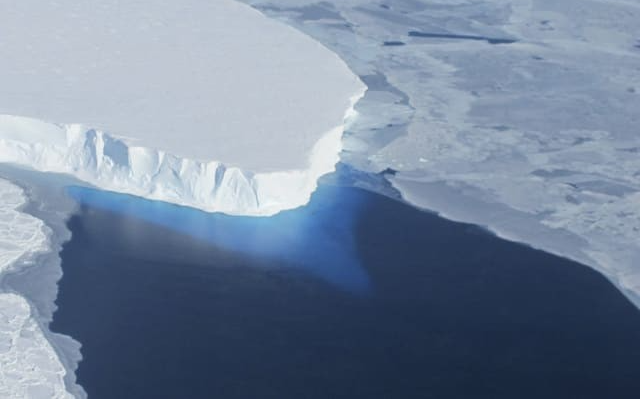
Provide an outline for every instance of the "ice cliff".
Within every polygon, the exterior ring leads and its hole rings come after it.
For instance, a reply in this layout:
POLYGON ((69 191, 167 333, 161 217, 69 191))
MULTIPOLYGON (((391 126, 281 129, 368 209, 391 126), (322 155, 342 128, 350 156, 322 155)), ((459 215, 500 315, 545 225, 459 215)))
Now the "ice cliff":
POLYGON ((166 2, 74 1, 26 0, 18 2, 0 0, 0 88, 0 162, 11 162, 40 170, 71 174, 101 188, 204 209, 242 215, 267 215, 306 204, 320 176, 333 170, 338 159, 345 120, 352 114, 355 102, 364 94, 365 86, 337 55, 301 32, 264 16, 253 8, 231 0, 166 2))
MULTIPOLYGON (((256 173, 215 161, 201 161, 173 155, 165 151, 133 145, 99 130, 87 128, 79 124, 58 125, 24 117, 0 115, 0 161, 21 165, 41 171, 70 174, 84 181, 104 189, 193 207, 205 210, 240 215, 265 216, 306 204, 317 185, 318 178, 333 171, 338 160, 342 145, 343 125, 337 126, 321 137, 312 148, 307 168, 256 173)), ((351 107, 344 120, 353 112, 351 107)), ((352 98, 352 105, 360 97, 352 98)))

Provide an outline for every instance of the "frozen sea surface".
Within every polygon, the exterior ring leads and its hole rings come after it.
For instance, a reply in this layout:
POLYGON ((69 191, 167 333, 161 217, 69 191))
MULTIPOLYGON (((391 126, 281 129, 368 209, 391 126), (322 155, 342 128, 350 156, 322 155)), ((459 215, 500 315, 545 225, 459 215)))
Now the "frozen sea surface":
MULTIPOLYGON (((52 398, 59 399, 72 397, 67 391, 64 379, 67 372, 54 349, 43 332, 37 312, 25 298, 9 290, 3 283, 0 287, 0 397, 10 399, 35 398, 52 398)), ((11 272, 33 265, 33 258, 37 254, 48 250, 48 243, 47 229, 42 221, 19 210, 26 202, 26 198, 21 188, 14 185, 4 179, 0 179, 0 282, 11 272)))
POLYGON ((304 0, 247 0, 246 2, 302 30, 337 52, 370 88, 366 96, 358 103, 359 121, 349 130, 342 159, 358 168, 372 171, 395 170, 390 179, 406 200, 452 218, 486 226, 502 236, 566 256, 597 268, 618 284, 637 304, 640 287, 640 54, 640 3, 636 1, 585 0, 575 1, 534 0, 438 1, 395 0, 380 2, 357 0, 315 2, 304 0))

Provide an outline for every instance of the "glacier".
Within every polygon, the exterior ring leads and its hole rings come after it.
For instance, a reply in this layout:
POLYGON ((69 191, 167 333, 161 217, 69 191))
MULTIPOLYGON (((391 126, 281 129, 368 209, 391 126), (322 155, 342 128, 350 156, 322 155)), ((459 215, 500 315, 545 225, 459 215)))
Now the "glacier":
POLYGON ((319 139, 310 152, 308 167, 304 169, 256 173, 250 172, 237 167, 229 167, 218 161, 201 161, 179 157, 157 149, 133 146, 129 146, 126 142, 94 129, 88 129, 79 124, 57 125, 28 118, 3 115, 0 119, 0 161, 32 168, 40 171, 70 174, 83 181, 104 189, 192 207, 213 212, 221 212, 234 215, 265 216, 306 204, 317 185, 317 181, 321 176, 334 170, 341 150, 342 127, 336 127, 319 139))
MULTIPOLYGON (((18 2, 0 0, 0 88, 0 163, 4 167, 47 172, 51 181, 58 181, 61 173, 96 187, 215 212, 251 216, 266 216, 307 204, 321 176, 334 170, 339 158, 344 130, 355 118, 355 106, 367 88, 336 54, 306 35, 242 3, 230 0, 165 2, 149 1, 123 2, 119 1, 27 0, 18 2)), ((86 393, 75 382, 74 370, 80 358, 79 344, 68 337, 52 334, 47 327, 55 307, 51 292, 27 294, 15 291, 7 281, 17 275, 33 278, 29 269, 41 274, 48 284, 59 275, 40 258, 55 251, 63 240, 40 220, 22 211, 28 198, 18 186, 0 178, 0 340, 0 396, 10 398, 37 397, 86 397, 86 393)))
POLYGON ((135 2, 125 5, 115 0, 92 2, 27 0, 19 2, 1 1, 0 23, 0 86, 5 94, 0 99, 0 162, 15 163, 43 171, 68 173, 101 188, 228 214, 263 216, 306 204, 320 176, 334 170, 342 146, 341 135, 366 87, 336 54, 297 30, 268 18, 249 6, 230 0, 210 2, 135 2))

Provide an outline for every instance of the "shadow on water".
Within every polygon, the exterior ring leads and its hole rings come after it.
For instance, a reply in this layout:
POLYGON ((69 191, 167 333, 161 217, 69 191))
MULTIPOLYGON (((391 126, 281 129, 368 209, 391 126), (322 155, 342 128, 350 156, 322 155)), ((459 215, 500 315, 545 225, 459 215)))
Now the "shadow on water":
POLYGON ((496 399, 637 398, 640 391, 640 312, 601 275, 579 264, 494 237, 473 226, 448 221, 377 194, 353 188, 321 185, 308 206, 267 219, 243 218, 214 215, 108 193, 75 188, 69 192, 84 205, 67 223, 73 235, 61 253, 63 273, 52 330, 73 336, 83 344, 78 380, 92 398, 367 398, 487 398, 496 399))
MULTIPOLYGON (((358 204, 363 198, 357 195, 345 196, 337 187, 329 187, 319 192, 309 206, 265 218, 231 216, 217 213, 207 213, 191 208, 78 186, 67 188, 68 194, 82 206, 109 211, 119 215, 140 219, 232 251, 269 261, 270 266, 276 264, 280 267, 299 268, 350 292, 365 294, 370 288, 369 278, 361 265, 354 246, 353 225, 361 209, 358 204), (341 197, 342 207, 326 206, 328 201, 335 201, 335 197, 341 197)), ((127 236, 129 243, 139 239, 139 232, 130 230, 130 224, 124 222, 120 234, 127 236)))

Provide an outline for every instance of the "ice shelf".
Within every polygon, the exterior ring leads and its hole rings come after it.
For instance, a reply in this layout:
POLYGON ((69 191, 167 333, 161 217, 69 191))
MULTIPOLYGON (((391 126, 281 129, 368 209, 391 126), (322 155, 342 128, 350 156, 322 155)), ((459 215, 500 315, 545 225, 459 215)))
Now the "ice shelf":
POLYGON ((0 86, 3 92, 0 103, 0 162, 15 162, 42 170, 70 173, 106 189, 139 195, 214 211, 246 215, 266 215, 305 204, 315 188, 317 177, 333 170, 341 149, 341 133, 356 101, 364 94, 365 86, 334 53, 301 32, 266 17, 249 6, 229 0, 164 2, 150 1, 122 2, 116 0, 79 2, 71 0, 46 1, 28 0, 17 2, 0 0, 0 86))

